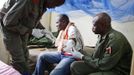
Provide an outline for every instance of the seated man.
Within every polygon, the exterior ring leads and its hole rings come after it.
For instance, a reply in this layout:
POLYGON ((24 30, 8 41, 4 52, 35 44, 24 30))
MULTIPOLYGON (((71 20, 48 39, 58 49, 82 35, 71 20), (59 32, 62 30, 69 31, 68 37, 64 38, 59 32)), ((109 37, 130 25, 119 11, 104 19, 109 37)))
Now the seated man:
POLYGON ((132 55, 132 49, 128 41, 125 36, 121 33, 113 29, 112 30, 111 24, 111 20, 110 16, 106 13, 100 13, 96 15, 93 20, 93 26, 92 30, 95 34, 99 34, 98 41, 95 48, 95 52, 90 56, 83 54, 79 52, 74 51, 72 54, 76 57, 78 58, 78 57, 82 59, 82 61, 76 61, 71 64, 71 71, 73 75, 130 75, 130 71, 132 55))
POLYGON ((54 52, 47 52, 41 53, 38 57, 34 73, 32 74, 35 75, 44 75, 44 71, 47 70, 50 74, 51 75, 69 75, 70 73, 70 65, 73 61, 77 60, 72 56, 71 52, 74 51, 81 51, 83 48, 83 43, 81 35, 78 30, 74 24, 75 23, 70 23, 69 20, 68 16, 64 14, 60 14, 62 15, 59 15, 58 20, 56 23, 57 23, 57 27, 59 32, 58 38, 57 36, 55 43, 55 46, 57 46, 58 51, 54 52), (57 63, 56 67, 51 71, 49 68, 50 65, 56 63, 57 63))
POLYGON ((0 75, 22 75, 17 71, 13 68, 13 67, 8 65, 1 61, 0 62, 0 75))

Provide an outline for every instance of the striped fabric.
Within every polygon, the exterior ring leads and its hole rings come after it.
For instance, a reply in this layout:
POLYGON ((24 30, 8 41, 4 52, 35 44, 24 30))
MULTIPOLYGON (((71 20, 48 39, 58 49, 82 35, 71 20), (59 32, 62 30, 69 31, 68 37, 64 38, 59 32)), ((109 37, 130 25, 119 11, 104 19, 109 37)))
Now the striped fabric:
POLYGON ((6 64, 1 61, 0 62, 0 75, 22 75, 12 67, 6 64))

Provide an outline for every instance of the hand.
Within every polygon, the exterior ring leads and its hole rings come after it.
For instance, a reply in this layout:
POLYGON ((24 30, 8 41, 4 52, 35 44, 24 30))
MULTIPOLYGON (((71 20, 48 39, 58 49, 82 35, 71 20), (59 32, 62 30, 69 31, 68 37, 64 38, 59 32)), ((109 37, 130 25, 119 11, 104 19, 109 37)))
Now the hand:
POLYGON ((56 38, 52 33, 51 31, 50 33, 50 31, 46 29, 42 29, 41 33, 43 34, 52 41, 53 44, 56 40, 56 38))
POLYGON ((77 58, 82 59, 82 58, 84 55, 78 51, 75 50, 73 51, 72 52, 73 57, 77 58))

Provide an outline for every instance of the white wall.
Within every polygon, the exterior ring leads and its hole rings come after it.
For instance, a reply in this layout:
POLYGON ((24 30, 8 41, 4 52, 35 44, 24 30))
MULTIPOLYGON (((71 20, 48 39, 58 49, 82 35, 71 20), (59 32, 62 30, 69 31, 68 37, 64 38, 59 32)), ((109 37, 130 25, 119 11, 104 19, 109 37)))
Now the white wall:
POLYGON ((119 31, 123 33, 126 37, 130 43, 133 49, 134 49, 134 22, 123 23, 113 22, 112 23, 113 28, 114 28, 119 31))
POLYGON ((7 0, 0 0, 0 10, 2 8, 4 4, 7 0))
POLYGON ((46 29, 51 30, 51 26, 50 28, 51 22, 51 13, 44 13, 42 17, 41 22, 46 29))

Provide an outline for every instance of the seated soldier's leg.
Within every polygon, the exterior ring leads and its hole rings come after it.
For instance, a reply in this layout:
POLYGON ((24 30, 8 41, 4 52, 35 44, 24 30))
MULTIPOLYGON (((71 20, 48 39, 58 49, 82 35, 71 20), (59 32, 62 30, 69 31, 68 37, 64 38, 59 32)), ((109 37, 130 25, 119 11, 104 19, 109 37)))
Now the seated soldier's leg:
POLYGON ((56 67, 54 69, 50 74, 51 75, 70 75, 70 64, 74 61, 76 60, 72 57, 70 56, 66 56, 64 57, 63 57, 56 67))
POLYGON ((49 70, 49 66, 52 64, 57 63, 59 63, 61 59, 61 56, 59 52, 45 52, 45 51, 39 55, 37 61, 34 73, 32 74, 35 75, 44 75, 44 71, 47 70, 49 70))
POLYGON ((73 75, 87 75, 91 73, 98 71, 97 70, 86 64, 85 63, 84 61, 76 61, 72 63, 71 66, 71 71, 73 75))
POLYGON ((121 75, 116 73, 117 72, 108 71, 106 72, 99 72, 88 74, 89 75, 121 75))

